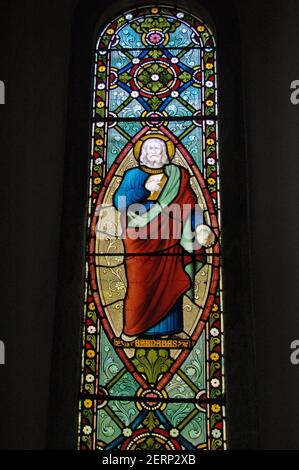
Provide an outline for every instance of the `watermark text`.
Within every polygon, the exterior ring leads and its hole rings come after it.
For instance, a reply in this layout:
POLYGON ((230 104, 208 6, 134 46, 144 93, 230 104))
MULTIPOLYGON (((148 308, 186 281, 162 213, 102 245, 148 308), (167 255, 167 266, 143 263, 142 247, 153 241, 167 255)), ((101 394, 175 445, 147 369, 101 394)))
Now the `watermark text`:
POLYGON ((0 340, 0 365, 5 365, 5 346, 4 342, 0 340))
POLYGON ((299 363, 299 340, 293 340, 290 345, 290 348, 292 351, 290 355, 290 361, 292 365, 298 365, 299 363))
POLYGON ((293 80, 291 83, 290 87, 292 91, 290 96, 290 100, 293 105, 298 105, 299 103, 299 80, 293 80))
POLYGON ((0 81, 0 104, 5 104, 5 85, 3 81, 1 79, 0 81))

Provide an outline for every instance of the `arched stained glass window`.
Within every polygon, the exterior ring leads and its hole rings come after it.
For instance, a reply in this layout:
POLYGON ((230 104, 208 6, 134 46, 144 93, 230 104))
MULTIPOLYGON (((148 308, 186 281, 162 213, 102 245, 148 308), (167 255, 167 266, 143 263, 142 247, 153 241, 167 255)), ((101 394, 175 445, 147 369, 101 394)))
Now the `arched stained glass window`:
POLYGON ((178 8, 154 6, 137 8, 120 15, 99 32, 95 50, 88 222, 87 227, 82 366, 79 412, 79 449, 165 450, 178 449, 224 449, 226 444, 224 397, 223 344, 223 319, 220 244, 220 209, 217 110, 217 77, 215 37, 203 19, 178 8))

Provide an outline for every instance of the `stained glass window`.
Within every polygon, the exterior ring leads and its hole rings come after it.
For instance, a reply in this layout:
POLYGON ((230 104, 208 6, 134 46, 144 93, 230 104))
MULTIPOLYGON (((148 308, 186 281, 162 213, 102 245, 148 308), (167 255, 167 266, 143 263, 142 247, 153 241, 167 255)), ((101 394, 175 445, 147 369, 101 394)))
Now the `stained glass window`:
POLYGON ((99 32, 95 50, 91 134, 88 221, 87 225, 85 294, 83 324, 82 370, 79 407, 79 449, 163 450, 222 449, 226 448, 223 354, 223 314, 220 245, 220 190, 218 148, 217 69, 215 37, 204 19, 181 9, 160 6, 134 8, 117 17, 99 32))

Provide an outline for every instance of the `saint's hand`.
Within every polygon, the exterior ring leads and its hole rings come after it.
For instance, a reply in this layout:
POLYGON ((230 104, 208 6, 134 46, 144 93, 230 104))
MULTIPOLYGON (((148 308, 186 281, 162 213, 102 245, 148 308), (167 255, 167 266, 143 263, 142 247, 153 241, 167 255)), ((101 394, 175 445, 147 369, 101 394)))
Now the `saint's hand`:
POLYGON ((154 180, 150 180, 152 181, 147 181, 145 185, 145 188, 151 192, 159 191, 160 190, 160 186, 159 182, 158 182, 154 180))
POLYGON ((209 247, 213 245, 215 241, 215 235, 214 233, 209 226, 203 224, 196 226, 196 239, 198 243, 202 246, 207 247, 209 247))

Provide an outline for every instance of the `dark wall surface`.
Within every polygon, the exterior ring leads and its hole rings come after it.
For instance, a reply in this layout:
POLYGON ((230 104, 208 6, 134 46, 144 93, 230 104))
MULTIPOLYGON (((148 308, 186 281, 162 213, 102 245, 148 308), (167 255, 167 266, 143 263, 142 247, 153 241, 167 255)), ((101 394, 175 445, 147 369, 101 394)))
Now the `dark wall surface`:
MULTIPOLYGON (((2 250, 0 338, 6 344, 6 364, 0 367, 0 449, 43 449, 46 445, 47 420, 55 310, 56 288, 63 187, 63 167, 65 146, 68 81, 72 16, 78 1, 2 0, 0 4, 0 79, 6 84, 6 104, 0 107, 1 194, 1 246, 2 250)), ((290 82, 299 78, 299 57, 297 51, 299 44, 299 3, 295 0, 236 0, 235 4, 240 19, 247 154, 249 169, 250 232, 252 249, 253 292, 256 357, 257 399, 260 431, 260 448, 265 449, 299 449, 299 407, 297 403, 299 392, 299 367, 290 365, 290 341, 299 338, 299 303, 297 293, 299 263, 298 240, 299 222, 297 217, 299 196, 298 173, 298 141, 299 107, 290 103, 290 82)), ((243 421, 246 427, 246 408, 243 421)))
POLYGON ((296 0, 272 1, 237 2, 241 26, 243 48, 245 120, 247 129, 247 145, 249 169, 252 251, 256 344, 256 370, 258 394, 261 449, 277 448, 299 449, 299 408, 298 404, 299 384, 299 366, 290 365, 290 341, 299 338, 299 300, 298 296, 299 264, 298 220, 299 194, 298 174, 299 168, 298 153, 299 107, 290 103, 290 83, 299 77, 299 58, 298 54, 299 40, 299 4, 296 0))

